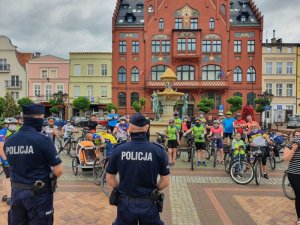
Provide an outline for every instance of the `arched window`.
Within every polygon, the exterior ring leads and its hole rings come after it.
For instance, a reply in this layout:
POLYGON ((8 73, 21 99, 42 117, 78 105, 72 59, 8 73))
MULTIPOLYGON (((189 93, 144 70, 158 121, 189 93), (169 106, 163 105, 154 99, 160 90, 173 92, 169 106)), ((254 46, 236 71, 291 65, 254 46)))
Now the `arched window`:
POLYGON ((118 72, 118 82, 126 82, 126 69, 123 67, 121 67, 118 72))
POLYGON ((253 105, 251 106, 255 107, 255 102, 256 94, 252 92, 251 92, 247 94, 247 104, 249 105, 253 105))
POLYGON ((195 67, 190 65, 181 65, 183 66, 178 66, 177 69, 177 79, 180 80, 194 80, 195 78, 195 67))
POLYGON ((215 22, 214 18, 210 18, 209 23, 209 30, 214 30, 215 28, 215 22))
POLYGON ((131 71, 131 82, 139 82, 139 69, 137 67, 133 67, 131 71))
POLYGON ((160 76, 164 73, 167 68, 167 66, 163 65, 156 65, 158 66, 153 66, 151 69, 151 80, 160 80, 160 76))
POLYGON ((221 71, 221 67, 216 65, 208 65, 203 67, 202 68, 202 80, 220 80, 220 79, 222 75, 221 71))
POLYGON ((153 6, 151 4, 148 8, 148 13, 153 13, 154 11, 153 6))
POLYGON ((164 30, 164 22, 163 18, 160 18, 159 21, 159 30, 164 30))
POLYGON ((126 93, 122 92, 121 92, 119 93, 118 94, 118 106, 121 107, 126 107, 126 93))
POLYGON ((232 95, 235 96, 237 96, 242 97, 242 93, 238 92, 236 92, 232 95))
POLYGON ((226 8, 224 4, 223 3, 220 7, 220 14, 226 17, 226 8))
POLYGON ((242 82, 242 71, 240 67, 236 67, 234 70, 234 82, 242 82))
POLYGON ((256 80, 256 73, 254 67, 251 66, 247 71, 247 82, 255 82, 256 80))
POLYGON ((132 93, 131 94, 131 107, 133 104, 133 102, 137 101, 138 103, 139 99, 139 93, 134 92, 132 93))

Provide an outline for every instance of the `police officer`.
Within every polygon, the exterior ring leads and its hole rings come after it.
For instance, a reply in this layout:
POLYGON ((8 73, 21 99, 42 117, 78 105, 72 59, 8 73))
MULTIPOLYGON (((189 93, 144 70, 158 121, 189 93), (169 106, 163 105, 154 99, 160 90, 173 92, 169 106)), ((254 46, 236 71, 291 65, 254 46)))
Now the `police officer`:
POLYGON ((49 178, 52 174, 59 178, 63 171, 61 159, 57 155, 55 147, 49 137, 41 133, 45 108, 44 106, 36 104, 23 105, 23 115, 24 123, 18 132, 7 139, 4 145, 4 149, 11 169, 11 181, 12 187, 11 206, 8 217, 8 225, 28 224, 33 225, 53 225, 53 190, 51 184, 54 180, 49 178))
POLYGON ((164 150, 160 145, 149 142, 146 139, 146 132, 149 126, 146 118, 142 114, 138 113, 133 115, 129 123, 129 130, 131 137, 131 141, 116 145, 113 150, 111 159, 107 168, 107 181, 113 188, 117 188, 119 195, 117 214, 116 220, 112 225, 145 225, 161 225, 165 224, 160 220, 159 212, 157 206, 151 199, 151 194, 155 190, 162 190, 169 185, 169 169, 167 156, 164 150), (119 173, 120 183, 116 178, 117 173, 119 173), (160 181, 157 182, 158 175, 160 175, 160 181))

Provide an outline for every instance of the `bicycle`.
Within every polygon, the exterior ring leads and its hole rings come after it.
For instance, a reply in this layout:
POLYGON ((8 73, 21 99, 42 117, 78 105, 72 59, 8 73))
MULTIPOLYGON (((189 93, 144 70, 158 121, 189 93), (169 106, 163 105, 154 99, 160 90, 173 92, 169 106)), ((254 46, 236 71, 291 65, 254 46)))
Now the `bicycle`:
POLYGON ((271 170, 275 170, 276 166, 275 152, 275 148, 276 148, 274 143, 270 144, 269 144, 267 148, 268 148, 269 154, 267 158, 267 162, 269 167, 271 170))
POLYGON ((195 151, 196 147, 195 146, 195 139, 193 134, 190 134, 188 138, 189 139, 188 144, 188 150, 187 148, 188 153, 189 157, 188 155, 191 165, 191 170, 194 170, 194 165, 195 151))
POLYGON ((57 139, 56 147, 58 151, 58 155, 59 154, 62 152, 66 151, 66 154, 73 158, 76 157, 76 147, 78 142, 72 137, 73 133, 74 132, 68 132, 67 135, 67 137, 63 138, 57 139))
POLYGON ((284 171, 284 174, 282 178, 282 186, 283 192, 286 197, 291 200, 295 200, 296 197, 295 196, 294 190, 291 185, 288 178, 288 174, 287 171, 284 171))
MULTIPOLYGON (((159 143, 166 151, 167 153, 168 151, 168 146, 166 142, 166 140, 168 137, 168 136, 161 132, 156 132, 157 136, 158 134, 157 143, 159 143)), ((181 149, 179 145, 177 147, 176 155, 176 159, 180 158, 181 154, 181 149)))
POLYGON ((254 162, 252 163, 254 170, 254 175, 256 184, 259 185, 261 180, 262 172, 262 162, 263 152, 261 150, 262 147, 266 148, 268 146, 255 146, 259 149, 257 150, 252 152, 252 156, 254 157, 254 162))
POLYGON ((109 162, 109 158, 105 158, 103 162, 103 168, 104 168, 103 172, 101 176, 101 188, 104 194, 108 196, 109 198, 113 189, 110 185, 107 184, 106 179, 106 173, 107 175, 106 169, 109 162))
POLYGON ((208 158, 213 157, 213 165, 214 169, 216 167, 217 157, 218 150, 217 143, 218 138, 217 140, 217 138, 213 138, 211 142, 210 155, 211 156, 208 158))
POLYGON ((238 184, 244 185, 250 183, 253 179, 255 174, 254 171, 253 166, 246 160, 241 158, 240 150, 238 154, 236 157, 233 157, 232 161, 229 167, 230 167, 229 172, 230 170, 230 175, 233 180, 234 181, 238 184))

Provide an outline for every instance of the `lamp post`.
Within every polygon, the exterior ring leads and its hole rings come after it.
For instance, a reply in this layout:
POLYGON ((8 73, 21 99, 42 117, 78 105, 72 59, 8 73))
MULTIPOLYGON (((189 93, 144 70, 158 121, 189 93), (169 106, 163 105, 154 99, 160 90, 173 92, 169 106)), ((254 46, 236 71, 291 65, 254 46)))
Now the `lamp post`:
POLYGON ((60 111, 59 112, 59 117, 62 118, 63 114, 63 108, 67 106, 66 105, 68 98, 68 94, 66 93, 61 92, 63 91, 58 91, 58 92, 53 94, 53 97, 54 99, 57 103, 58 107, 60 111))
MULTIPOLYGON (((274 96, 271 92, 265 91, 263 93, 258 95, 261 99, 262 97, 263 102, 262 107, 263 105, 265 113, 264 120, 264 126, 266 130, 267 128, 267 122, 266 117, 267 119, 266 113, 270 111, 270 106, 274 96)), ((268 118, 270 118, 270 115, 268 115, 268 118)))

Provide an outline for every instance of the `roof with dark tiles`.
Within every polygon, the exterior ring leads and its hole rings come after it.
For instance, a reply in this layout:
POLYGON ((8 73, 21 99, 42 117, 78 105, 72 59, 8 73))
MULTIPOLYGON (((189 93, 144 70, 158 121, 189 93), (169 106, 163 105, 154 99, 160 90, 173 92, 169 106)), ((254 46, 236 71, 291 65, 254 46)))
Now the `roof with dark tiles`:
POLYGON ((230 23, 231 25, 252 26, 256 26, 260 25, 260 21, 261 17, 260 13, 256 7, 254 1, 248 0, 231 0, 230 3, 230 23))
POLYGON ((143 26, 144 24, 144 1, 142 0, 123 0, 121 2, 116 20, 116 25, 119 26, 143 26))

